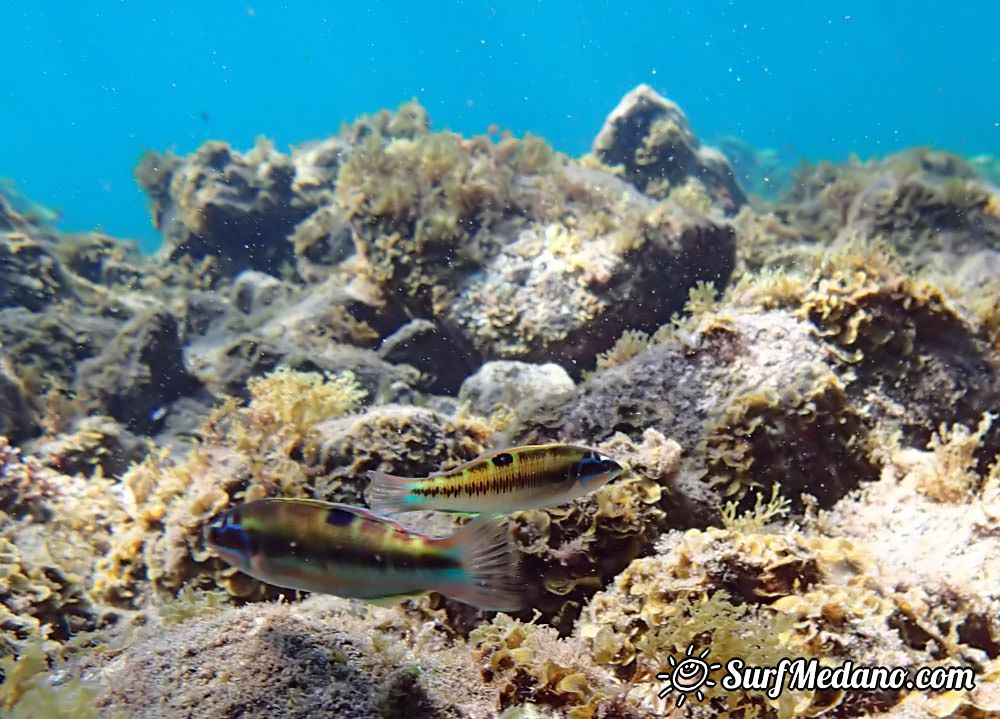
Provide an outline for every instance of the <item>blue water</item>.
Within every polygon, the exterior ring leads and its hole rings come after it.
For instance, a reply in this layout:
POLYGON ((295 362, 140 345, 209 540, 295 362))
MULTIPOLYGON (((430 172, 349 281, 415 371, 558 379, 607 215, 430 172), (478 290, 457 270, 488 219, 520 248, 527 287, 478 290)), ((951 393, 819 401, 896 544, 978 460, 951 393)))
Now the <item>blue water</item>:
POLYGON ((479 134, 491 124, 544 136, 563 152, 582 153, 620 96, 637 84, 647 82, 682 105, 699 136, 737 135, 757 147, 778 149, 787 160, 880 155, 908 146, 930 144, 966 154, 1000 154, 999 4, 992 2, 628 2, 353 2, 183 2, 179 3, 0 0, 0 104, 0 177, 12 177, 25 195, 61 211, 64 230, 95 229, 140 240, 146 250, 160 244, 131 171, 145 149, 191 151, 207 139, 224 139, 244 149, 263 133, 282 147, 336 132, 343 121, 416 97, 429 109, 435 127, 479 134))

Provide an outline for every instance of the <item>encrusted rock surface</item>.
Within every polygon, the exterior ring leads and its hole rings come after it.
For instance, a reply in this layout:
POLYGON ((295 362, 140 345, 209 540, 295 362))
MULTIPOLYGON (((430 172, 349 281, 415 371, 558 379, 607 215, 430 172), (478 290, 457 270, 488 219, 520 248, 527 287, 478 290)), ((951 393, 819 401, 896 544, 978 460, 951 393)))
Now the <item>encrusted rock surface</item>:
POLYGON ((459 402, 467 403, 470 411, 487 417, 499 410, 505 409, 523 413, 525 405, 541 403, 552 397, 567 395, 572 392, 575 386, 568 373, 559 365, 552 363, 536 364, 514 361, 495 361, 484 364, 478 371, 463 382, 458 394, 459 402))
POLYGON ((640 85, 627 94, 607 118, 592 147, 592 153, 608 166, 622 166, 625 178, 643 192, 653 197, 665 198, 675 194, 705 193, 727 213, 736 212, 747 200, 725 156, 717 150, 701 144, 680 108, 647 85, 640 85))
POLYGON ((278 275, 294 261, 294 250, 287 237, 316 207, 309 204, 303 205, 293 190, 295 170, 290 158, 263 141, 245 156, 221 142, 209 142, 188 158, 179 158, 172 154, 147 153, 136 171, 137 178, 154 202, 154 222, 165 238, 160 260, 165 263, 209 260, 211 275, 230 277, 247 268, 278 275))
POLYGON ((186 369, 177 319, 167 311, 158 309, 136 318, 124 326, 118 336, 97 356, 80 364, 77 381, 78 392, 98 410, 102 411, 123 422, 131 429, 145 433, 153 433, 159 425, 166 405, 180 397, 192 394, 198 387, 198 382, 186 369))
POLYGON ((290 606, 273 605, 241 608, 207 619, 197 619, 165 631, 148 634, 114 657, 96 657, 90 671, 100 671, 101 684, 108 689, 100 694, 96 704, 109 716, 118 711, 130 716, 184 716, 209 719, 226 716, 270 718, 333 716, 349 719, 424 717, 483 718, 491 716, 496 692, 481 681, 471 654, 449 641, 447 635, 430 626, 422 628, 389 610, 367 610, 362 606, 327 598, 290 606))

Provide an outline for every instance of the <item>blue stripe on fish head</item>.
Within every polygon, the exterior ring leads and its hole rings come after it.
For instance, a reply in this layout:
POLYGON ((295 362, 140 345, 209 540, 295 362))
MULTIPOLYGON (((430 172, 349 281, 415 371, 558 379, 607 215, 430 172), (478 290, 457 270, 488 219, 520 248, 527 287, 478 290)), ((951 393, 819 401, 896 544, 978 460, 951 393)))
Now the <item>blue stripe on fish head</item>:
POLYGON ((245 568, 249 566, 252 557, 256 550, 256 542, 254 536, 242 526, 240 508, 236 507, 212 519, 205 527, 205 542, 221 556, 227 562, 239 568, 245 568))
POLYGON ((591 486, 595 488, 621 474, 623 467, 615 460, 598 452, 591 452, 578 462, 576 469, 576 477, 583 486, 591 486))

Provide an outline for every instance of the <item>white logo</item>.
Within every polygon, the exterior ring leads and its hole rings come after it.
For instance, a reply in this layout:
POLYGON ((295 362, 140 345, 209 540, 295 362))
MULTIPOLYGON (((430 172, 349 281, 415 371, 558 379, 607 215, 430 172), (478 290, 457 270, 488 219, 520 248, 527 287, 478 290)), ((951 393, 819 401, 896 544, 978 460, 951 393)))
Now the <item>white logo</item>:
MULTIPOLYGON (((737 658, 728 659, 725 666, 725 675, 721 680, 722 689, 730 692, 739 690, 762 692, 772 699, 778 698, 783 691, 824 690, 884 691, 889 690, 959 690, 972 691, 975 687, 975 676, 972 668, 957 666, 915 667, 856 666, 850 659, 838 666, 828 666, 821 663, 817 657, 792 659, 782 658, 774 666, 752 666, 737 658)), ((691 643, 679 662, 672 656, 668 657, 670 671, 658 673, 655 677, 667 684, 658 694, 664 700, 672 693, 677 694, 676 706, 681 708, 690 693, 699 701, 705 701, 702 689, 715 686, 716 682, 709 675, 724 666, 717 662, 709 663, 707 658, 711 650, 707 648, 695 656, 695 645, 691 643)))
POLYGON ((657 673, 657 679, 667 682, 667 686, 658 693, 659 698, 664 699, 672 692, 677 692, 676 706, 681 708, 688 694, 693 693, 699 701, 704 701, 703 687, 712 687, 716 683, 708 676, 712 672, 722 667, 720 663, 709 663, 706 659, 710 651, 707 647, 698 656, 694 655, 695 646, 692 642, 688 647, 682 660, 678 663, 674 656, 670 656, 668 660, 672 671, 657 673))

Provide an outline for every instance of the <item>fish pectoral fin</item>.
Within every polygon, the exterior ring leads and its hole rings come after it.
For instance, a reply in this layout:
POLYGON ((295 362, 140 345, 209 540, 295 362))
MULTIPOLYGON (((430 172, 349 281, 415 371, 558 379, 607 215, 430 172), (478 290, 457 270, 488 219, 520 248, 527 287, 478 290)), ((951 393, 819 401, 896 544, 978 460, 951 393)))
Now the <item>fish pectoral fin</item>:
POLYGON ((365 601, 371 604, 381 607, 391 607, 404 600, 418 597, 427 592, 424 591, 410 593, 384 596, 385 597, 366 598, 365 601))

